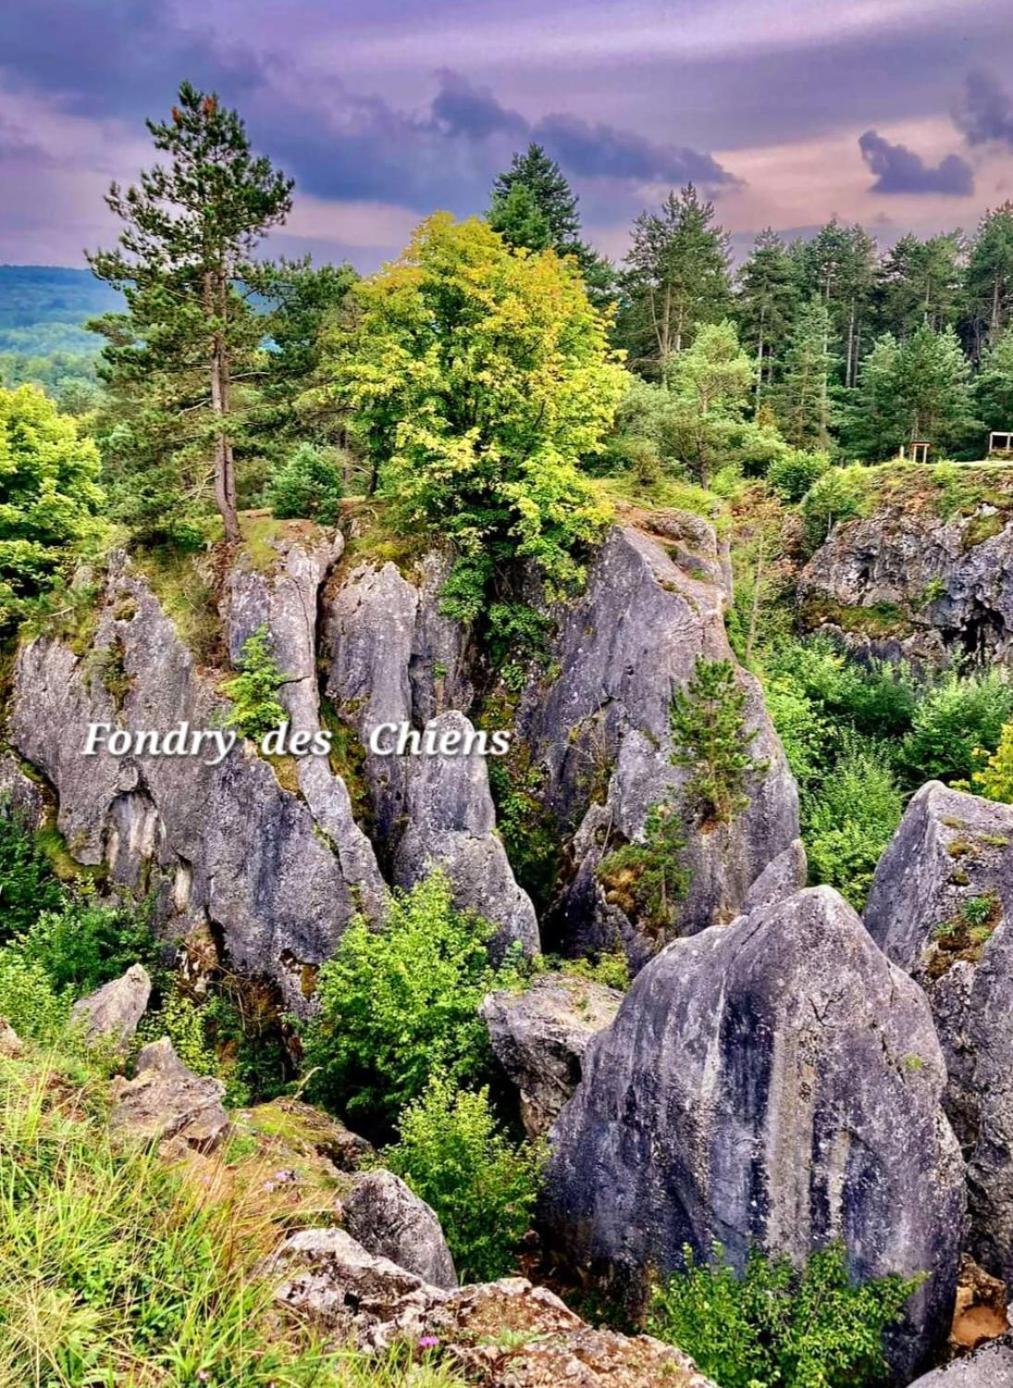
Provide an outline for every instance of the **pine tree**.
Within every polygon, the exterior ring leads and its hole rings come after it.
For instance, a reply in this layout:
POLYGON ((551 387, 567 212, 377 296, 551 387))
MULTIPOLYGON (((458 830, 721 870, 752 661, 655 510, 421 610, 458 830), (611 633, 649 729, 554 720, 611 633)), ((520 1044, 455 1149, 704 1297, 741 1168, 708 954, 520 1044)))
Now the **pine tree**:
POLYGON ((674 359, 669 372, 673 411, 673 432, 680 456, 703 486, 707 486, 714 464, 729 454, 730 434, 742 420, 752 381, 753 370, 749 358, 740 348, 734 326, 728 321, 717 325, 706 325, 701 328, 693 344, 674 359))
POLYGON ((975 397, 978 410, 988 430, 1013 430, 1013 324, 1010 324, 984 354, 975 384, 975 397))
POLYGON ((737 682, 732 664, 727 660, 714 661, 699 657, 686 689, 677 689, 670 712, 673 763, 691 769, 684 793, 704 822, 729 821, 749 804, 747 788, 751 777, 764 768, 750 756, 751 733, 747 730, 745 716, 746 692, 737 682))
POLYGON ((906 338, 920 326, 925 325, 937 332, 955 322, 958 315, 962 273, 960 265, 962 246, 958 234, 947 234, 921 240, 912 235, 903 236, 882 260, 876 276, 877 317, 884 330, 901 339, 906 338))
POLYGON ((777 418, 786 440, 797 448, 824 450, 829 444, 830 414, 830 374, 834 363, 830 348, 831 328, 829 309, 817 297, 802 305, 796 317, 785 359, 783 377, 776 391, 774 401, 777 418))
POLYGON ((1013 202, 1007 202, 983 216, 970 251, 965 279, 965 293, 967 338, 974 360, 979 359, 985 347, 996 341, 1013 317, 1013 202))
POLYGON ((859 225, 843 226, 835 218, 820 230, 816 237, 801 249, 799 260, 802 292, 807 296, 819 298, 827 308, 830 316, 832 345, 842 384, 851 388, 857 379, 863 336, 872 303, 875 278, 875 243, 859 225))
POLYGON ((282 222, 291 207, 291 182, 252 152, 242 119, 209 95, 184 82, 168 122, 146 122, 156 149, 169 158, 141 174, 138 187, 112 185, 106 201, 123 225, 116 250, 88 255, 94 274, 125 293, 128 312, 99 320, 94 326, 107 337, 102 372, 116 406, 121 401, 128 442, 119 455, 121 466, 141 465, 145 478, 124 478, 123 493, 141 492, 141 523, 158 524, 158 513, 201 498, 209 465, 227 541, 238 540, 234 443, 241 413, 236 384, 258 351, 260 335, 244 292, 253 250, 266 231, 282 222))
POLYGON ((792 262, 782 239, 768 227, 756 238, 751 255, 740 270, 735 308, 742 341, 751 347, 754 359, 755 405, 759 410, 764 385, 770 385, 784 349, 798 303, 798 291, 792 262))
POLYGON ((671 358, 689 346, 701 324, 720 322, 730 309, 728 233, 714 223, 714 207, 710 201, 703 201, 691 183, 678 193, 670 192, 658 213, 643 212, 634 222, 631 247, 622 279, 622 298, 617 334, 635 366, 645 374, 664 377, 671 358))

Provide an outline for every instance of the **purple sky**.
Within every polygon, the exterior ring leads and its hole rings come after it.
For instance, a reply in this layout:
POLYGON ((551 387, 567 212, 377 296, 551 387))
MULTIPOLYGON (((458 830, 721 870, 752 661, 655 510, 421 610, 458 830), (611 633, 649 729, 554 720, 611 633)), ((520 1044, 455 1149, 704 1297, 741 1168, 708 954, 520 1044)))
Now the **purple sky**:
POLYGON ((181 77, 211 88, 244 113, 254 142, 297 179, 295 212, 275 249, 350 260, 365 270, 399 251, 418 218, 438 206, 463 214, 485 210, 491 178, 531 138, 546 145, 580 194, 586 233, 601 249, 621 257, 631 217, 688 177, 707 188, 740 248, 765 224, 787 232, 808 229, 835 214, 864 222, 886 244, 902 232, 973 227, 983 210, 1013 196, 1013 0, 568 0, 129 0, 0 0, 0 262, 80 264, 82 249, 112 240, 102 195, 112 177, 127 181, 149 160, 142 117, 165 115, 181 77))

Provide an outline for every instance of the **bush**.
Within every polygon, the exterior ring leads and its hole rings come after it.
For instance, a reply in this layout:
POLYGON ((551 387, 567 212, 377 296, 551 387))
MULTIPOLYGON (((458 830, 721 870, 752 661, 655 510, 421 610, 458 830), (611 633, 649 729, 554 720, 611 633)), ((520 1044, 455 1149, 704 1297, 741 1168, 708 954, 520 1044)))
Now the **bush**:
POLYGON ((912 788, 929 779, 970 781, 980 768, 983 756, 997 749, 1005 722, 1013 720, 1013 684, 1004 670, 992 670, 982 674, 965 677, 950 673, 920 701, 912 717, 911 729, 900 748, 899 757, 901 769, 912 788))
POLYGON ((444 1074, 432 1074, 424 1092, 406 1109, 399 1126, 399 1142, 385 1153, 386 1163, 435 1211, 442 1224, 461 1282, 494 1280, 513 1270, 519 1245, 530 1224, 544 1158, 541 1147, 533 1144, 513 1145, 498 1127, 491 1110, 487 1088, 472 1092, 458 1089, 444 1074))
POLYGON ((793 503, 801 501, 815 483, 828 471, 830 464, 828 455, 824 452, 808 452, 804 450, 791 448, 772 461, 767 472, 767 479, 772 488, 787 501, 793 503))
POLYGON ((685 1269, 654 1289, 648 1320, 649 1332, 689 1353, 701 1371, 725 1388, 867 1388, 889 1379, 883 1348, 883 1332, 901 1318, 905 1305, 921 1281, 889 1276, 855 1285, 849 1277, 844 1247, 836 1244, 812 1254, 801 1273, 785 1257, 768 1258, 758 1250, 751 1251, 742 1278, 738 1277, 716 1246, 710 1264, 698 1264, 687 1248, 685 1269))
POLYGON ((997 748, 987 760, 985 766, 975 773, 973 779, 973 788, 976 793, 988 799, 1006 803, 1013 803, 1013 723, 1006 723, 1003 728, 997 748))
POLYGON ((607 900, 621 909, 627 915, 662 933, 675 924, 678 905, 686 896, 690 883, 690 872, 678 861, 686 846, 683 827, 679 816, 670 805, 663 802, 651 806, 645 822, 643 841, 626 843, 605 856, 599 865, 596 874, 604 889, 607 900))
POLYGON ((433 1074, 441 1070, 451 1083, 465 1084, 481 1076, 489 1060, 486 1030, 476 1011, 486 992, 510 983, 513 971, 491 966, 487 948, 493 929, 487 920, 454 909, 449 879, 438 870, 407 892, 394 891, 384 928, 372 931, 361 917, 354 918, 342 935, 333 958, 323 965, 318 980, 319 1011, 306 1027, 304 1042, 306 1070, 317 1070, 311 1084, 313 1094, 331 1108, 345 1111, 359 1122, 389 1130, 406 1104, 420 1096, 433 1074))
POLYGON ((802 502, 802 513, 804 524, 804 542, 807 553, 812 553, 824 543, 834 525, 861 515, 865 505, 864 468, 854 466, 847 468, 833 467, 826 472, 810 487, 802 502))
POLYGON ((0 1016, 7 1020, 20 1037, 49 1045, 56 1041, 65 1030, 74 994, 68 989, 57 990, 41 962, 27 959, 17 945, 7 945, 0 949, 0 1016))
POLYGON ((673 743, 672 762, 690 768, 691 773, 685 788, 686 797, 705 821, 729 821, 750 803, 746 788, 750 778, 765 768, 749 756, 752 735, 746 730, 744 714, 746 692, 737 682, 734 669, 728 660, 712 661, 699 657, 687 687, 676 691, 670 715, 673 743))
POLYGON ((234 703, 226 721, 229 726, 237 728, 244 737, 258 741, 285 720, 285 712, 277 697, 277 691, 286 681, 286 677, 279 669, 272 653, 272 642, 267 626, 263 625, 244 641, 239 662, 240 674, 222 684, 222 692, 234 703))
POLYGON ((153 963, 158 954, 158 948, 148 925, 146 912, 99 905, 87 896, 66 901, 60 911, 45 911, 17 941, 17 947, 24 958, 42 968, 56 989, 70 988, 75 997, 90 993, 109 980, 121 976, 133 963, 153 963))
POLYGON ((900 822, 904 801, 881 749, 852 735, 845 740, 843 752, 821 786, 802 807, 811 878, 836 887, 857 910, 862 910, 878 860, 900 822))
POLYGON ((0 941, 8 940, 27 931, 34 923, 41 912, 59 910, 63 903, 64 893, 48 859, 39 846, 31 830, 19 816, 9 814, 0 806, 0 941))
POLYGON ((308 518, 325 525, 334 525, 339 520, 343 493, 343 474, 333 451, 307 442, 300 443, 270 479, 267 490, 267 501, 276 518, 308 518))

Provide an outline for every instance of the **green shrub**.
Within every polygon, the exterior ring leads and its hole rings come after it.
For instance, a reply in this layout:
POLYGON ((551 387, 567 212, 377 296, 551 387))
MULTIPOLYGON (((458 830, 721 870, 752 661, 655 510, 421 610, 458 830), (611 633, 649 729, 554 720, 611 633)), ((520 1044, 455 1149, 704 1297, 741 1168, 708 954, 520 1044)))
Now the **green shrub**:
POLYGON ((70 988, 75 997, 92 992, 104 983, 121 975, 134 963, 153 963, 159 952, 147 921, 147 911, 99 905, 90 896, 79 896, 65 902, 60 911, 44 911, 38 919, 18 940, 17 946, 25 959, 42 967, 56 989, 70 988))
POLYGON ((234 704, 226 719, 228 726, 237 728, 244 737, 258 741, 285 720, 285 713, 276 693, 286 681, 286 677, 279 669, 272 653, 272 641, 267 626, 263 625, 245 640, 238 665, 240 673, 222 685, 222 691, 234 704))
POLYGON ((738 684, 731 661, 714 661, 699 657, 686 688, 676 691, 670 715, 673 744, 672 758, 673 764, 689 767, 691 773, 685 787, 686 798, 704 821, 729 821, 749 804, 746 788, 751 777, 765 768, 748 754, 753 735, 746 730, 744 714, 747 692, 738 684))
POLYGON ((970 781, 980 767, 984 756, 997 750, 1005 722, 1013 720, 1013 682, 1004 670, 995 669, 984 673, 965 677, 950 673, 920 701, 912 716, 911 729, 899 750, 899 763, 908 783, 913 788, 929 779, 970 781))
POLYGON ((29 1039, 48 1045, 56 1041, 66 1027, 74 995, 69 989, 58 990, 43 965, 37 961, 27 959, 16 943, 0 948, 0 1014, 23 1039, 29 1039))
POLYGON ((832 467, 813 484, 805 495, 801 507, 804 525, 804 542, 807 553, 814 553, 828 537, 834 525, 862 515, 867 503, 865 484, 867 480, 866 470, 858 466, 846 467, 832 467))
POLYGON ((443 1074, 433 1073, 423 1093, 404 1112, 399 1127, 399 1142, 385 1153, 385 1161, 435 1211, 442 1224, 461 1282, 493 1280, 513 1270, 520 1242, 529 1227, 537 1195, 544 1154, 537 1144, 512 1144, 495 1122, 486 1087, 476 1092, 463 1091, 443 1074))
POLYGON ((767 471, 767 479, 772 488, 785 500, 792 503, 801 501, 815 483, 828 471, 830 464, 828 455, 824 452, 810 452, 800 449, 791 448, 772 460, 767 471))
POLYGON ((0 811, 0 941, 8 940, 28 930, 42 911, 59 911, 64 899, 63 890, 53 871, 50 861, 39 845, 31 830, 19 816, 0 811))
POLYGON ((996 749, 987 759, 984 766, 974 773, 973 786, 974 792, 993 801, 1013 803, 1013 723, 1005 723, 996 749))
POLYGON ((844 1248, 839 1243, 812 1254, 800 1273, 785 1257, 770 1258, 753 1249, 740 1279, 716 1246, 710 1264, 699 1264, 686 1249, 686 1271, 674 1274, 654 1289, 647 1325, 650 1332, 689 1353, 701 1371, 725 1388, 871 1388, 890 1379, 883 1351, 883 1332, 901 1319, 906 1304, 922 1279, 904 1280, 893 1275, 854 1285, 849 1276, 844 1248))
POLYGON ((335 525, 340 517, 343 488, 342 469, 332 449, 323 448, 310 442, 303 442, 298 445, 271 478, 267 490, 267 502, 276 518, 310 518, 324 525, 335 525))
POLYGON ((878 861, 901 819, 903 798, 881 748, 851 735, 833 769, 803 806, 803 823, 812 879, 836 887, 857 910, 862 909, 878 861))
POLYGON ((662 933, 675 924, 679 902, 685 899, 690 883, 690 872, 679 862, 686 845, 683 827, 679 816, 670 804, 658 803, 651 807, 645 821, 643 841, 624 844, 605 856, 599 865, 596 874, 609 902, 617 906, 628 916, 662 933))
POLYGON ((493 988, 507 986, 513 975, 508 968, 497 970, 490 964, 487 947, 493 929, 487 920, 454 909, 450 882, 439 870, 407 892, 394 891, 383 928, 372 931, 361 917, 354 918, 341 936, 335 955, 322 967, 318 981, 319 1011, 305 1028, 305 1069, 317 1071, 311 1082, 312 1094, 332 1108, 353 1115, 358 1123, 390 1129, 406 1104, 419 1096, 435 1071, 445 1072, 450 1082, 463 1085, 481 1076, 489 1058, 486 1030, 476 1011, 484 995, 493 988))

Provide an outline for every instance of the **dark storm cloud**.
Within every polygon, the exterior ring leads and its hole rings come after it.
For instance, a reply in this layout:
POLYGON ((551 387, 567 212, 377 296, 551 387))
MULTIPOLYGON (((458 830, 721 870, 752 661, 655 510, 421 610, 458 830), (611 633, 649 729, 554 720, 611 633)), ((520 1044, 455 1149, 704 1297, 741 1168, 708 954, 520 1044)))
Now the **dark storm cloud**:
POLYGON ((968 74, 961 97, 955 110, 954 118, 969 144, 973 146, 997 142, 1013 147, 1013 103, 995 75, 989 71, 977 70, 968 74))
POLYGON ((889 142, 873 130, 868 130, 858 139, 863 158, 870 169, 877 177, 871 188, 872 192, 882 194, 939 194, 968 197, 974 190, 973 172, 969 164, 958 155, 949 154, 934 166, 926 164, 921 156, 902 145, 889 142))
POLYGON ((450 69, 443 69, 438 75, 441 83, 440 90, 431 105, 432 115, 437 125, 451 135, 463 135, 473 139, 483 139, 495 133, 506 132, 524 136, 528 124, 520 114, 506 109, 488 89, 475 87, 464 77, 450 69))
POLYGON ((547 116, 533 127, 532 138, 541 143, 571 174, 591 178, 601 177, 681 184, 689 181, 713 187, 735 183, 735 179, 710 156, 685 148, 656 144, 639 135, 601 123, 591 124, 575 116, 561 114, 547 116))

